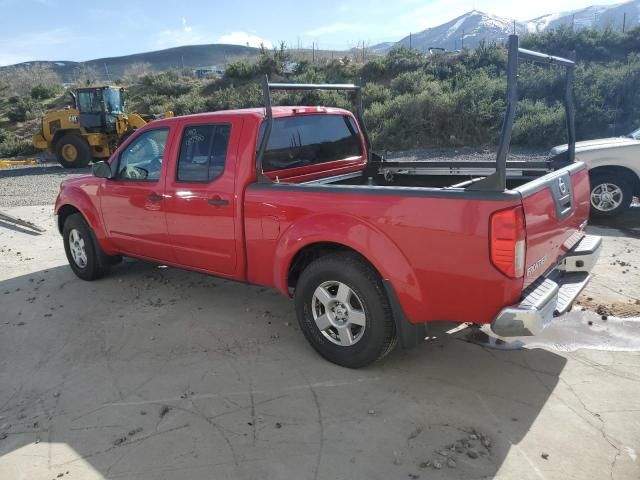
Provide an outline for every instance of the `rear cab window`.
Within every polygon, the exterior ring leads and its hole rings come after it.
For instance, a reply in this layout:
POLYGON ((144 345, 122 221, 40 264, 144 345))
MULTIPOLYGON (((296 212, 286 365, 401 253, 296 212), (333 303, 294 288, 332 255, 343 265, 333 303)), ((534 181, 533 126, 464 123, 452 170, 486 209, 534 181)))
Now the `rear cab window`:
POLYGON ((176 179, 181 182, 202 183, 211 182, 221 176, 225 168, 227 152, 231 130, 231 124, 215 124, 193 125, 186 126, 181 140, 176 179))
MULTIPOLYGON (((262 168, 265 173, 304 167, 308 167, 338 161, 362 161, 363 151, 362 140, 357 125, 351 116, 336 114, 312 114, 274 118, 271 134, 262 161, 262 168)), ((266 126, 264 122, 261 126, 258 148, 262 140, 266 126)))

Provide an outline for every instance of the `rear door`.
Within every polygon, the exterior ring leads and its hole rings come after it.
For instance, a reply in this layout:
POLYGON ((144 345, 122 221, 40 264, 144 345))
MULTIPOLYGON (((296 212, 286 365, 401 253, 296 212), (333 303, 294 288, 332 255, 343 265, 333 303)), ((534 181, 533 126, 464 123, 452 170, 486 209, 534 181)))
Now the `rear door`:
POLYGON ((556 266, 561 257, 582 238, 589 213, 589 181, 587 168, 583 163, 578 162, 521 186, 515 190, 521 193, 525 216, 526 232, 526 256, 524 272, 524 287, 526 287, 542 274, 556 266))
POLYGON ((199 124, 194 120, 186 120, 183 124, 175 167, 167 173, 165 193, 167 197, 166 208, 168 234, 177 262, 184 266, 217 274, 229 276, 236 273, 238 255, 235 235, 236 207, 240 205, 241 199, 235 196, 237 153, 242 124, 242 119, 231 117, 199 124))

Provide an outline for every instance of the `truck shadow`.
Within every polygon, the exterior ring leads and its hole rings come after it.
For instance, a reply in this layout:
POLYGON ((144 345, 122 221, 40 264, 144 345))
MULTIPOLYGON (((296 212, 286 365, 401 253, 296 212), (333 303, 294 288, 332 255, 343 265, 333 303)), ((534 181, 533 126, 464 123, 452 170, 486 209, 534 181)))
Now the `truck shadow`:
POLYGON ((433 466, 443 465, 439 478, 492 477, 529 431, 554 390, 567 360, 545 350, 492 351, 449 337, 438 338, 410 351, 397 351, 386 360, 363 370, 347 370, 324 361, 309 347, 297 326, 291 302, 272 291, 142 262, 126 261, 104 279, 90 284, 76 279, 66 265, 0 282, 0 297, 3 311, 0 326, 0 468, 1 478, 17 478, 19 471, 31 478, 133 478, 324 478, 405 478, 409 475, 429 476, 433 466), (448 446, 456 468, 446 468, 448 446))

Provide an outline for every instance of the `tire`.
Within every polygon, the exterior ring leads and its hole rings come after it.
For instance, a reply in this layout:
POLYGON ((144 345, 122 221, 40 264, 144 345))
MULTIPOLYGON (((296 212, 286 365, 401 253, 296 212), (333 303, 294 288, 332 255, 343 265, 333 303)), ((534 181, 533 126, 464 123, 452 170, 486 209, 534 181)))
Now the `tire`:
POLYGON ((396 344, 397 338, 391 308, 379 275, 372 267, 357 255, 346 253, 336 253, 324 256, 312 262, 301 274, 295 289, 295 308, 300 327, 311 346, 323 357, 333 363, 350 368, 358 368, 366 366, 382 358, 392 351, 396 344))
POLYGON ((55 149, 58 162, 65 168, 79 168, 86 167, 90 162, 92 158, 90 146, 84 138, 76 134, 68 134, 57 141, 55 149))
POLYGON ((632 190, 627 181, 619 175, 611 173, 594 174, 591 178, 591 193, 590 198, 592 215, 598 217, 613 217, 621 214, 630 207, 632 200, 632 190), (603 198, 607 194, 607 199, 603 198))
POLYGON ((120 257, 112 257, 108 256, 103 252, 98 243, 93 232, 81 214, 77 213, 69 216, 66 220, 63 227, 63 239, 65 251, 69 264, 74 273, 80 278, 87 281, 91 281, 100 278, 108 271, 109 267, 117 262, 120 257))

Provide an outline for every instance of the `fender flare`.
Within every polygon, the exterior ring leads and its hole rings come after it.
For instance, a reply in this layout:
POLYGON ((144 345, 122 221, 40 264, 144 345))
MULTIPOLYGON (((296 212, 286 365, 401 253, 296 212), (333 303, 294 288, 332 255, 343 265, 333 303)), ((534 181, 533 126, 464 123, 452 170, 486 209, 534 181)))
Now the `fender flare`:
MULTIPOLYGON (((82 189, 75 187, 70 187, 65 189, 57 199, 54 213, 58 216, 65 207, 71 207, 78 211, 85 219, 93 231, 97 241, 104 252, 109 255, 113 255, 118 253, 113 246, 108 238, 101 218, 97 210, 86 193, 82 189)), ((62 225, 58 225, 61 232, 62 225)))
POLYGON ((423 297, 415 273, 409 261, 394 242, 383 232, 370 223, 350 215, 314 214, 297 221, 288 227, 279 238, 275 251, 273 275, 276 288, 289 297, 288 274, 295 255, 307 246, 318 243, 332 243, 348 247, 363 256, 380 274, 383 280, 388 280, 397 292, 402 292, 402 300, 409 299, 414 302, 423 302, 423 297), (371 254, 379 251, 377 255, 371 254))

